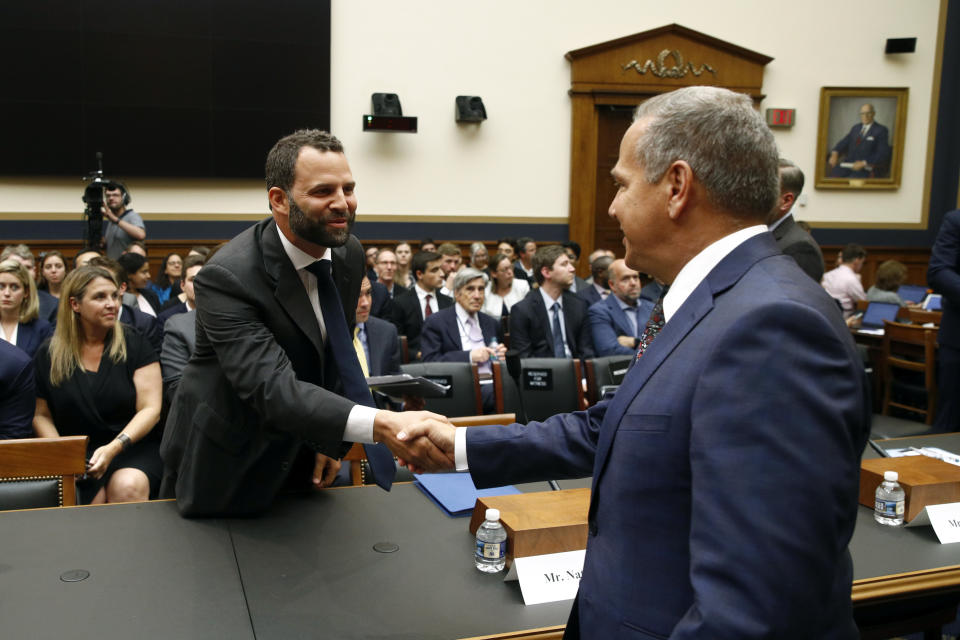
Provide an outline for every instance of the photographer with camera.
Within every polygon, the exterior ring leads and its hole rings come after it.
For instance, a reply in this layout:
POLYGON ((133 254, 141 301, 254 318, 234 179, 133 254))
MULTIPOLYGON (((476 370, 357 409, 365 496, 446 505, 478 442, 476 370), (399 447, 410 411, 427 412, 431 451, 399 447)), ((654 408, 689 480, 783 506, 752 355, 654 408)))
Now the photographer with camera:
POLYGON ((128 206, 130 202, 130 197, 124 185, 118 182, 112 182, 103 188, 104 200, 103 214, 106 219, 106 224, 103 237, 106 255, 112 259, 117 259, 124 251, 130 243, 136 240, 142 241, 146 239, 145 225, 140 215, 128 206))

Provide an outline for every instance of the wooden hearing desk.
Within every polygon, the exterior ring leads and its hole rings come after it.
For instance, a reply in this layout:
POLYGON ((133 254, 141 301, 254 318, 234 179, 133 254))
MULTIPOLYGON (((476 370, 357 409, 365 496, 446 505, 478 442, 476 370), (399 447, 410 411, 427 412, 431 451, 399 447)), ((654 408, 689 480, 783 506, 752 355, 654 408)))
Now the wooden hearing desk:
MULTIPOLYGON (((181 519, 172 501, 0 513, 0 618, 3 637, 180 638, 254 638, 258 640, 304 638, 448 639, 503 634, 502 638, 555 638, 567 618, 570 601, 524 607, 517 582, 503 584, 501 575, 484 575, 472 568, 472 541, 465 518, 447 518, 411 484, 399 484, 388 494, 375 487, 346 488, 286 499, 260 519, 181 519), (90 571, 88 579, 64 583, 60 576, 72 570, 90 571), (377 542, 392 542, 400 547, 394 554, 373 551, 377 542)), ((889 529, 873 523, 871 510, 862 507, 851 548, 855 574, 853 597, 858 608, 883 600, 954 592, 960 589, 960 565, 955 547, 937 544, 931 529, 889 529)), ((887 447, 926 443, 960 451, 960 435, 886 441, 887 447)), ((523 490, 546 490, 546 483, 522 486, 523 490)), ((564 488, 590 485, 583 480, 563 483, 564 488)))

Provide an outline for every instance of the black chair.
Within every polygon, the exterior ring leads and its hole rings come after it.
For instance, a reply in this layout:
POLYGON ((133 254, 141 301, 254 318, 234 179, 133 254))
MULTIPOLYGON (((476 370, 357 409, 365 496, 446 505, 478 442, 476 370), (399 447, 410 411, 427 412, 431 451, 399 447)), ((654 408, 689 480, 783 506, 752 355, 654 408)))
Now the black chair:
POLYGON ((84 474, 86 467, 87 435, 51 438, 36 438, 12 440, 0 440, 0 510, 69 506, 76 505, 75 474, 84 474))
POLYGON ((614 355, 585 360, 587 387, 587 399, 590 406, 602 400, 602 391, 604 387, 613 386, 620 386, 627 370, 634 359, 634 355, 614 355))
POLYGON ((425 409, 449 417, 479 415, 483 413, 477 364, 462 362, 402 363, 401 372, 416 376, 420 376, 451 387, 445 398, 426 398, 425 409))
POLYGON ((556 414, 582 410, 585 406, 580 364, 580 360, 557 358, 530 358, 521 360, 521 374, 519 391, 510 376, 503 376, 504 398, 503 412, 515 412, 518 408, 510 406, 511 394, 515 392, 522 395, 527 421, 541 421, 556 414))

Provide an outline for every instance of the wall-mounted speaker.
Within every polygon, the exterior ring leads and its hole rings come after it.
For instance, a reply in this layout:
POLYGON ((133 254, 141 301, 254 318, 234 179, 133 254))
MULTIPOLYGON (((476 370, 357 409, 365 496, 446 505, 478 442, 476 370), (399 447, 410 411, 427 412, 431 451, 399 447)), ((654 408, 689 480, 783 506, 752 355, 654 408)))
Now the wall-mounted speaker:
POLYGON ((917 37, 911 37, 909 38, 890 38, 886 40, 885 54, 914 53, 916 50, 917 37))
POLYGON ((372 96, 373 115, 380 116, 402 116, 402 110, 399 99, 397 94, 389 93, 374 93, 372 96))
POLYGON ((457 96, 455 100, 456 110, 456 122, 481 122, 487 118, 486 111, 481 98, 478 96, 457 96))

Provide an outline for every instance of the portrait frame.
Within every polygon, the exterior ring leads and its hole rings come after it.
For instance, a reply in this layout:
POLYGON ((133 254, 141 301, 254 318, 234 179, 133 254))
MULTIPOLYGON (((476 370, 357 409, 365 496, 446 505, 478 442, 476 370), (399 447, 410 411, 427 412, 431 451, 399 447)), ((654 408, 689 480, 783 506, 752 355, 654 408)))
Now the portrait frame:
POLYGON ((819 189, 867 189, 894 190, 900 187, 901 182, 908 96, 909 88, 839 87, 821 87, 815 179, 815 187, 819 189), (865 137, 861 138, 858 128, 863 122, 860 112, 867 105, 872 105, 874 113, 872 125, 865 137), (837 153, 835 165, 830 162, 835 149, 837 153))

